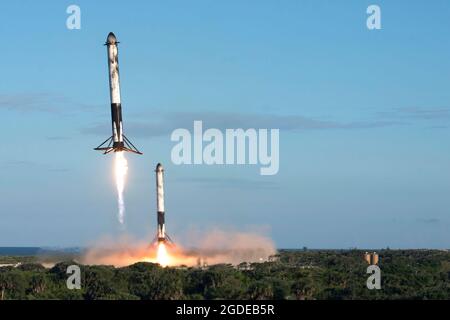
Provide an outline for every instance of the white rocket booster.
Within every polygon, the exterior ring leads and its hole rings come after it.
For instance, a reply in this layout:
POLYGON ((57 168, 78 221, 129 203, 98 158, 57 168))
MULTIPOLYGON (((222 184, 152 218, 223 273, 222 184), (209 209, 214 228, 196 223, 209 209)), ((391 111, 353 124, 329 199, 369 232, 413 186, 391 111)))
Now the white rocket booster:
POLYGON ((117 145, 122 144, 123 146, 123 129, 122 120, 121 105, 120 86, 119 75, 118 52, 118 42, 114 34, 111 32, 108 36, 105 45, 107 46, 108 62, 109 77, 110 97, 112 117, 113 143, 117 145))
POLYGON ((119 73, 118 52, 118 42, 116 37, 111 31, 108 35, 105 45, 107 46, 108 61, 109 79, 110 98, 111 106, 112 136, 105 141, 98 147, 94 149, 104 151, 104 153, 123 151, 133 152, 138 154, 142 154, 127 138, 123 133, 122 114, 119 73))
POLYGON ((165 224, 165 218, 164 195, 164 178, 163 176, 164 172, 164 168, 159 162, 155 169, 156 175, 156 179, 157 201, 157 236, 158 242, 166 241, 165 224))

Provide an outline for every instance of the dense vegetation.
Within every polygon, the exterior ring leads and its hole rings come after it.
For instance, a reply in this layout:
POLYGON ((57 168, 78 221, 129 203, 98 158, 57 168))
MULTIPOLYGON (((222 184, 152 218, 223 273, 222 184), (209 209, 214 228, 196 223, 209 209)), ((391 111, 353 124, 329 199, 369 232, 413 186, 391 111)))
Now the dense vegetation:
POLYGON ((282 250, 278 255, 276 261, 251 264, 242 264, 237 267, 229 265, 216 265, 201 269, 197 268, 163 268, 158 265, 149 263, 139 263, 118 269, 111 266, 81 266, 82 290, 69 290, 66 286, 67 275, 65 270, 74 262, 61 262, 49 270, 37 263, 28 262, 16 267, 0 267, 0 299, 242 299, 450 299, 450 253, 445 251, 431 250, 384 250, 379 252, 382 284, 381 290, 368 290, 366 286, 367 273, 367 264, 363 258, 364 252, 356 250, 344 251, 305 251, 282 250))

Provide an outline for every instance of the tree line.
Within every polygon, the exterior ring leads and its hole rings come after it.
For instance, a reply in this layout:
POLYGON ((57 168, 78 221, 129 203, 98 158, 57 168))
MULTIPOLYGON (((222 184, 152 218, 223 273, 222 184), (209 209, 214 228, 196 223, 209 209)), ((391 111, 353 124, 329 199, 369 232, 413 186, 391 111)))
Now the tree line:
POLYGON ((28 262, 16 267, 11 266, 0 268, 0 299, 140 299, 235 299, 252 300, 277 299, 450 299, 450 252, 435 250, 380 250, 381 290, 368 290, 365 283, 369 276, 366 272, 368 266, 363 257, 365 252, 358 250, 338 251, 330 250, 312 251, 306 250, 280 250, 273 261, 260 263, 243 263, 237 266, 225 264, 213 265, 206 268, 180 267, 168 267, 164 268, 157 264, 143 262, 120 268, 102 265, 94 266, 80 265, 81 275, 81 290, 68 290, 66 283, 68 276, 66 267, 78 263, 71 261, 62 262, 49 269, 37 263, 28 262))

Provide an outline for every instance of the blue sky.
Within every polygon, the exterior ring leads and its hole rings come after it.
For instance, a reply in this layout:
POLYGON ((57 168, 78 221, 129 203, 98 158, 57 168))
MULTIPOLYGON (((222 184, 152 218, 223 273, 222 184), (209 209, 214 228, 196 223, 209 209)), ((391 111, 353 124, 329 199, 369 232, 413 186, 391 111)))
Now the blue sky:
POLYGON ((109 1, 25 1, 3 4, 0 13, 0 36, 2 43, 0 102, 2 149, 0 161, 0 246, 61 246, 84 245, 107 234, 120 235, 112 170, 112 158, 91 150, 110 135, 109 98, 105 41, 108 32, 113 31, 121 42, 119 49, 122 99, 125 133, 144 152, 143 156, 128 156, 130 170, 126 190, 126 232, 140 239, 156 230, 154 168, 159 161, 166 166, 166 202, 168 230, 175 239, 191 228, 206 229, 219 226, 239 230, 265 229, 279 247, 343 248, 358 247, 448 248, 450 241, 450 129, 450 3, 446 1, 294 1, 134 1, 128 4, 109 1), (181 126, 191 128, 194 119, 204 121, 205 126, 234 128, 244 123, 251 127, 280 128, 280 172, 274 176, 259 176, 259 166, 174 166, 170 159, 170 132, 181 126), (366 7, 373 3, 380 5, 382 12, 382 30, 370 31, 366 28, 366 7), (66 25, 66 7, 74 3, 81 7, 81 30, 67 30, 66 25))

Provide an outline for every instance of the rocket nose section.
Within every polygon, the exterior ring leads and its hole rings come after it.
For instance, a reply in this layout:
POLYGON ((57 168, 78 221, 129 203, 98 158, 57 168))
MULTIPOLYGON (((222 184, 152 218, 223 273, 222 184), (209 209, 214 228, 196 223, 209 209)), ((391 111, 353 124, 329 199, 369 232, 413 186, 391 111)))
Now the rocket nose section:
POLYGON ((159 171, 163 171, 164 169, 161 163, 158 163, 156 167, 156 171, 159 172, 159 171))
POLYGON ((117 43, 117 39, 113 32, 110 32, 107 37, 106 43, 109 44, 113 44, 117 43))

